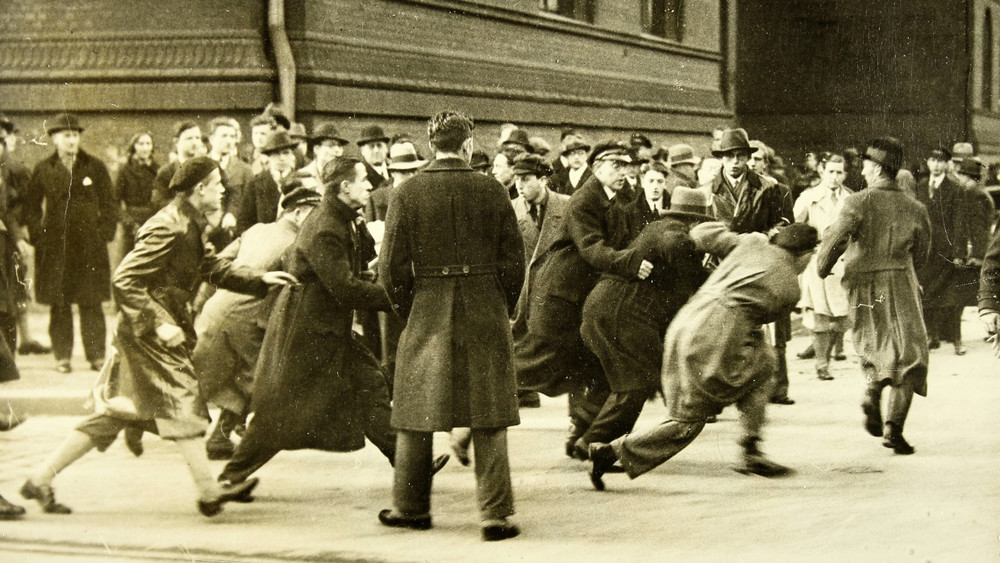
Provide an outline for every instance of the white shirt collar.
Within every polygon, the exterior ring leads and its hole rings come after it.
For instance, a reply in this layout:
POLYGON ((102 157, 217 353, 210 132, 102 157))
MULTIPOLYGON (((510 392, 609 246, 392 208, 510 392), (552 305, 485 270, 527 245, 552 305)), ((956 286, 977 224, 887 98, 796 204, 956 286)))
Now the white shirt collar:
POLYGON ((604 191, 609 200, 613 200, 617 193, 617 192, 607 187, 602 185, 604 191))

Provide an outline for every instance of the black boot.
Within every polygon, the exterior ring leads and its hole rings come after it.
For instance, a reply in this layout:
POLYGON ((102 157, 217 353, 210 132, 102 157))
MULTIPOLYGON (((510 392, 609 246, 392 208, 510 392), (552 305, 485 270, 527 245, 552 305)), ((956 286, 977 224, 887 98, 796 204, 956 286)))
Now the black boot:
POLYGON ((238 414, 223 408, 217 422, 209 438, 206 443, 206 452, 209 460, 223 460, 230 459, 235 451, 235 444, 230 440, 229 436, 242 417, 238 414))

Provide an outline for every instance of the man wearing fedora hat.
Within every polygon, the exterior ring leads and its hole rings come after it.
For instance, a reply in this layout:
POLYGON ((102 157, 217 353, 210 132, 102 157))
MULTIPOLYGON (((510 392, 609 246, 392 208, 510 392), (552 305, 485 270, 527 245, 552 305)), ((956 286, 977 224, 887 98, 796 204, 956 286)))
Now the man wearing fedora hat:
POLYGON ((903 161, 903 146, 898 139, 886 137, 870 142, 864 153, 863 174, 869 188, 846 197, 838 218, 826 231, 817 258, 817 267, 821 277, 827 276, 843 253, 845 259, 843 281, 849 291, 850 319, 855 346, 867 384, 862 406, 865 417, 864 427, 872 436, 883 437, 883 445, 898 454, 912 454, 915 450, 903 437, 903 428, 914 393, 926 397, 928 364, 927 336, 921 312, 920 289, 916 273, 928 260, 932 230, 926 207, 900 191, 895 180, 903 161), (892 387, 887 407, 888 419, 883 426, 881 399, 885 386, 892 387))
POLYGON ((110 268, 107 244, 114 236, 118 215, 113 196, 113 187, 107 168, 102 162, 79 147, 82 129, 76 115, 63 113, 47 120, 44 127, 57 150, 35 166, 25 198, 25 215, 30 237, 37 249, 36 295, 39 303, 51 305, 49 331, 58 372, 69 373, 73 344, 73 326, 72 305, 77 303, 86 359, 95 371, 104 363, 106 332, 102 303, 110 298, 110 268))
POLYGON ((384 221, 391 196, 394 190, 402 183, 416 174, 428 162, 418 156, 417 150, 412 141, 404 139, 391 145, 389 152, 389 158, 387 169, 391 177, 391 182, 384 185, 382 189, 374 190, 366 214, 376 221, 384 221))
MULTIPOLYGON (((711 220, 708 196, 704 191, 679 187, 671 201, 670 208, 642 229, 628 247, 637 251, 630 258, 634 264, 645 258, 654 264, 652 274, 644 280, 604 276, 590 293, 583 307, 581 335, 588 348, 600 359, 611 393, 582 439, 593 448, 596 443, 608 443, 631 431, 646 401, 652 398, 659 387, 664 337, 668 326, 681 307, 708 277, 703 265, 704 253, 698 252, 688 232, 696 224, 711 220)), ((644 165, 663 168, 658 162, 644 165)))
MULTIPOLYGON (((371 125, 364 128, 356 142, 362 156, 368 175, 368 181, 372 186, 373 192, 391 180, 387 166, 389 137, 379 125, 371 125)), ((365 217, 369 220, 373 220, 373 217, 365 217)))
POLYGON ((297 144, 284 129, 278 129, 270 133, 260 152, 267 157, 268 163, 267 169, 254 176, 248 183, 235 214, 237 222, 236 231, 237 237, 255 223, 271 223, 277 218, 279 201, 282 192, 281 186, 291 179, 296 163, 295 148, 297 144))
POLYGON ((776 477, 788 474, 791 470, 768 459, 759 449, 776 360, 773 349, 767 342, 761 325, 788 315, 799 299, 798 276, 806 267, 818 241, 817 231, 811 226, 797 223, 777 229, 770 239, 758 233, 737 234, 727 229, 723 223, 709 222, 691 228, 690 235, 696 248, 718 256, 722 260, 705 282, 680 310, 666 332, 660 379, 668 412, 668 420, 644 431, 625 435, 611 442, 591 445, 591 482, 597 490, 604 490, 603 474, 625 471, 631 479, 644 474, 673 457, 699 435, 709 418, 718 414, 727 406, 735 404, 740 412, 742 457, 735 469, 742 473, 776 477))
POLYGON ((666 178, 664 203, 664 207, 669 207, 670 196, 677 187, 698 188, 696 168, 700 161, 695 155, 692 146, 683 143, 669 146, 667 153, 668 157, 667 161, 671 174, 666 178))
MULTIPOLYGON (((776 226, 794 222, 793 205, 790 190, 769 176, 759 174, 749 167, 750 156, 759 150, 750 144, 747 133, 743 128, 724 130, 717 146, 713 145, 712 154, 721 161, 722 167, 711 184, 714 214, 718 220, 726 223, 733 232, 740 233, 758 232, 765 233, 776 226)), ((785 346, 791 335, 791 319, 780 319, 775 323, 774 332, 775 347, 778 354, 778 369, 775 375, 777 381, 772 399, 773 403, 789 405, 795 403, 788 395, 787 362, 785 358, 785 346)))
POLYGON ((344 155, 344 147, 350 142, 340 134, 334 123, 327 121, 319 124, 315 129, 310 141, 310 145, 314 158, 310 163, 298 170, 297 176, 302 177, 304 186, 314 189, 322 194, 326 191, 322 181, 323 170, 328 163, 344 155))

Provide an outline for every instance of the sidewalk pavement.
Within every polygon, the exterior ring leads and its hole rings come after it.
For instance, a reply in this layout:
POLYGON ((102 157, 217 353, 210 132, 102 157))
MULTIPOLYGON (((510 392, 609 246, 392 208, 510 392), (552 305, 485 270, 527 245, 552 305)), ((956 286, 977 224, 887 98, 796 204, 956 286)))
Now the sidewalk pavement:
MULTIPOLYGON (((316 451, 282 452, 258 473, 262 481, 252 505, 229 504, 222 515, 208 520, 195 511, 195 489, 174 444, 146 435, 146 454, 135 460, 119 441, 104 454, 92 453, 60 475, 54 484, 59 500, 74 508, 72 516, 45 514, 16 493, 29 469, 42 461, 80 418, 37 411, 17 430, 0 434, 0 494, 29 508, 25 519, 0 525, 0 561, 51 561, 78 554, 82 559, 119 561, 996 561, 1000 552, 1000 360, 994 359, 970 308, 963 323, 969 355, 957 358, 949 345, 932 352, 928 398, 915 398, 905 434, 918 451, 912 456, 897 456, 863 431, 860 407, 863 379, 852 361, 834 362, 833 381, 816 380, 812 362, 794 359, 809 340, 800 335, 788 346, 793 406, 771 406, 763 451, 797 472, 782 480, 739 475, 731 470, 739 452, 736 440, 740 431, 735 408, 727 410, 682 453, 650 473, 630 482, 624 475, 607 475, 608 492, 594 492, 581 462, 570 460, 561 451, 567 423, 565 398, 543 398, 541 408, 522 410, 522 425, 510 429, 512 473, 521 537, 494 544, 479 541, 473 470, 453 461, 434 479, 433 529, 423 532, 384 528, 375 517, 391 503, 392 470, 376 448, 335 455, 316 451)), ((81 404, 94 374, 81 359, 71 375, 49 373, 51 358, 30 360, 19 382, 0 386, 2 397, 15 396, 14 402, 41 409, 48 403, 18 403, 32 397, 56 397, 64 405, 81 404)), ((637 425, 640 430, 663 420, 665 410, 661 403, 649 403, 637 425)), ((447 435, 436 435, 435 451, 448 451, 447 435)))

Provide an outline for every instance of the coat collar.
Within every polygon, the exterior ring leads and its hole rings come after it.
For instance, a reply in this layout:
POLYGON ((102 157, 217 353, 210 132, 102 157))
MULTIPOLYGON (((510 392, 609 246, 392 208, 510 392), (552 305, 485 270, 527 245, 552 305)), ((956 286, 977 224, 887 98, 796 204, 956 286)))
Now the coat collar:
POLYGON ((352 222, 358 218, 359 216, 357 211, 352 209, 334 195, 332 191, 328 191, 324 198, 324 203, 335 217, 343 220, 346 222, 352 222))
POLYGON ((423 169, 423 172, 459 171, 473 171, 469 163, 460 158, 452 157, 435 159, 423 169))
POLYGON ((878 189, 892 191, 901 191, 896 181, 891 179, 886 178, 883 176, 877 179, 870 187, 872 189, 878 189))

